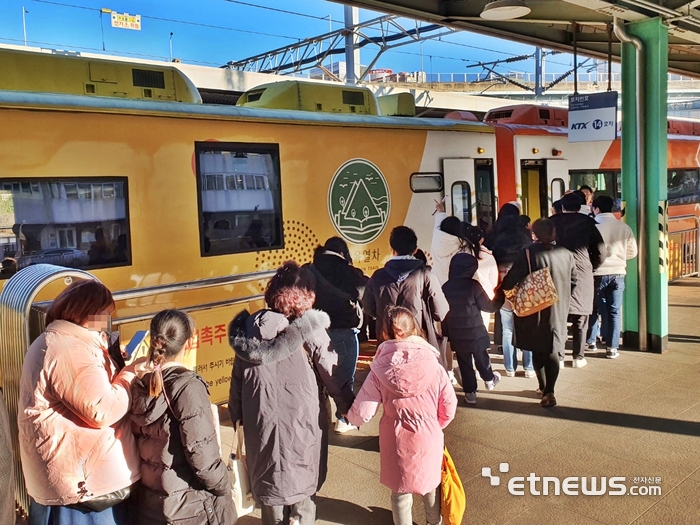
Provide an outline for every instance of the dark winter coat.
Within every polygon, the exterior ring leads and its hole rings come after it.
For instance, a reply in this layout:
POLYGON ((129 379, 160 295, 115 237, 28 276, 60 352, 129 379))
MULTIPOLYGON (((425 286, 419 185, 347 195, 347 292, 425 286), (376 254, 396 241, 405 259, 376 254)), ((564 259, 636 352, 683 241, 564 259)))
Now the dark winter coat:
POLYGON ((422 301, 426 301, 434 321, 442 321, 447 314, 449 307, 437 279, 422 262, 414 258, 396 258, 388 261, 385 266, 374 273, 367 284, 363 301, 364 314, 376 319, 376 329, 378 344, 383 341, 385 314, 388 308, 395 306, 400 306, 409 309, 419 323, 419 327, 424 325, 422 301))
POLYGON ((203 379, 190 370, 177 366, 162 370, 164 391, 158 398, 150 396, 148 387, 151 374, 146 374, 142 380, 136 379, 132 385, 132 417, 141 460, 142 479, 137 495, 140 523, 147 524, 175 523, 190 525, 220 524, 225 525, 232 523, 235 515, 231 494, 231 485, 227 469, 221 458, 207 387, 203 379))
POLYGON ((461 253, 453 256, 450 262, 449 273, 449 278, 442 288, 450 309, 443 324, 443 334, 447 336, 451 343, 460 342, 457 346, 453 345, 453 348, 468 349, 472 351, 477 351, 489 348, 490 344, 489 336, 484 324, 481 312, 496 312, 503 303, 503 293, 498 293, 492 302, 478 281, 472 279, 478 267, 478 260, 470 254, 461 253))
POLYGON ((341 392, 331 380, 333 367, 337 365, 337 354, 330 350, 330 340, 325 330, 330 324, 326 313, 310 310, 290 325, 284 315, 263 309, 247 318, 244 331, 237 334, 230 329, 230 341, 236 353, 229 402, 229 411, 233 422, 242 421, 247 455, 247 463, 253 497, 258 503, 270 506, 289 505, 295 504, 316 493, 325 480, 327 469, 328 430, 330 422, 322 386, 331 394, 342 413, 347 413, 354 398, 350 384, 341 392), (322 382, 320 390, 317 378, 322 382))
POLYGON ((306 265, 314 275, 316 282, 315 290, 316 296, 314 308, 325 312, 329 315, 331 323, 330 329, 346 329, 359 328, 363 320, 360 298, 368 278, 362 274, 361 270, 352 267, 340 256, 321 252, 317 252, 314 257, 314 263, 306 265))
POLYGON ((601 265, 606 256, 606 248, 602 237, 596 225, 596 221, 590 217, 577 212, 558 214, 550 218, 556 227, 556 239, 557 245, 566 248, 573 253, 577 271, 578 285, 572 296, 569 310, 569 314, 580 315, 591 315, 595 296, 594 288, 593 271, 601 265))
MULTIPOLYGON (((559 299, 553 306, 532 315, 524 317, 514 316, 514 346, 521 349, 545 353, 558 352, 562 356, 567 338, 567 320, 572 295, 579 286, 574 258, 571 252, 565 248, 535 243, 528 248, 532 263, 532 272, 548 266, 559 299)), ((529 272, 525 249, 518 256, 502 284, 502 290, 513 289, 529 272)))

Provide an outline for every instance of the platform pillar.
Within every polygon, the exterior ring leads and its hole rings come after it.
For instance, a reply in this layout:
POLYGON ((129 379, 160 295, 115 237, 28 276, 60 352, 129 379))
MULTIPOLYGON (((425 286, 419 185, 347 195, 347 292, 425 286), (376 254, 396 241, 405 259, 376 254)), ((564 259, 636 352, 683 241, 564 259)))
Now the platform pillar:
MULTIPOLYGON (((643 252, 638 255, 644 258, 642 278, 646 288, 646 298, 647 350, 660 353, 666 350, 668 341, 668 286, 667 209, 667 84, 668 62, 668 31, 659 18, 625 24, 624 29, 629 35, 639 38, 643 44, 643 94, 642 108, 644 134, 641 146, 645 164, 644 193, 640 203, 637 195, 640 173, 636 152, 636 98, 638 90, 636 83, 636 55, 634 45, 627 43, 622 43, 622 198, 625 208, 624 220, 633 230, 639 240, 639 211, 643 205, 645 212, 643 252)), ((626 289, 624 299, 623 339, 625 348, 640 349, 638 260, 630 260, 627 266, 626 289)))

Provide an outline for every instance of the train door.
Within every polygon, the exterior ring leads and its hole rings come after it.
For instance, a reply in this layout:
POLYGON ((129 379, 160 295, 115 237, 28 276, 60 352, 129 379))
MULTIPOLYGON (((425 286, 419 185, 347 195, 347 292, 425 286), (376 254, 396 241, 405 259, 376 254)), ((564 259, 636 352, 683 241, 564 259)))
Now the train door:
POLYGON ((454 159, 443 159, 444 192, 449 195, 446 210, 463 221, 478 225, 484 229, 488 228, 493 222, 495 216, 496 200, 494 184, 493 159, 453 158, 454 159))
POLYGON ((529 216, 533 221, 539 218, 549 216, 552 203, 562 197, 565 191, 566 179, 568 177, 566 161, 558 159, 545 159, 541 160, 522 160, 521 165, 521 178, 523 213, 529 216))

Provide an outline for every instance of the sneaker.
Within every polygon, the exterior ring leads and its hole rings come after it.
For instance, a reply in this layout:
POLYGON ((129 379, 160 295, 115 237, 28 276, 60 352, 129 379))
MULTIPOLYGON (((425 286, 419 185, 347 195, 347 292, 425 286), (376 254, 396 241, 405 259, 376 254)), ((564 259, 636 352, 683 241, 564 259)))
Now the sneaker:
POLYGON ((552 407, 556 405, 556 401, 555 396, 551 393, 544 395, 541 401, 540 400, 540 405, 543 407, 552 407))
POLYGON ((614 359, 618 357, 619 357, 619 352, 617 349, 607 348, 606 351, 606 358, 610 359, 614 359))
POLYGON ((472 405, 476 404, 477 394, 476 392, 473 392, 469 393, 465 393, 465 399, 466 403, 472 405))
POLYGON ((597 350, 597 346, 596 343, 588 343, 586 346, 586 350, 592 352, 597 350))
POLYGON ((524 372, 524 376, 527 378, 532 378, 536 377, 536 374, 534 370, 525 370, 524 372))
POLYGON ((448 372, 448 377, 450 381, 453 386, 457 386, 458 385, 458 381, 453 371, 451 370, 449 371, 448 372))
POLYGON ((559 362, 559 367, 560 369, 564 369, 565 365, 564 367, 564 359, 560 359, 559 362))
POLYGON ((515 377, 515 371, 510 371, 506 370, 506 376, 509 377, 515 377))
POLYGON ((499 373, 495 371, 493 373, 493 380, 489 381, 485 381, 485 386, 488 391, 493 390, 499 382, 501 378, 500 373, 499 373))
POLYGON ((573 360, 572 365, 573 368, 582 368, 586 366, 587 364, 587 360, 583 357, 578 357, 573 360))
POLYGON ((358 430, 358 428, 348 422, 339 419, 336 422, 334 430, 335 433, 340 434, 350 431, 354 430, 358 430))

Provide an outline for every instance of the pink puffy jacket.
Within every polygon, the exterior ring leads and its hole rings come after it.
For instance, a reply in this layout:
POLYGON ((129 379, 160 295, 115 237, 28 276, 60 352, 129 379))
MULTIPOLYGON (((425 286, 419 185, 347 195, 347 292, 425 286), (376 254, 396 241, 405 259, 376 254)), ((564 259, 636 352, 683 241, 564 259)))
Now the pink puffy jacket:
POLYGON ((135 375, 129 366, 118 374, 100 334, 66 321, 55 321, 48 326, 45 333, 34 341, 26 354, 21 378, 18 417, 21 460, 29 495, 42 505, 67 505, 91 499, 129 486, 140 479, 140 461, 129 418, 125 417, 130 406, 130 384, 135 375))
POLYGON ((379 404, 383 403, 383 414, 379 425, 380 459, 381 465, 380 482, 396 493, 426 494, 440 485, 444 442, 443 430, 454 418, 457 405, 457 398, 446 372, 437 360, 438 352, 423 339, 415 336, 407 339, 386 341, 379 346, 369 374, 348 415, 349 422, 358 426, 371 420, 378 410, 379 404))

